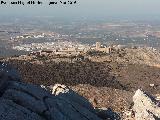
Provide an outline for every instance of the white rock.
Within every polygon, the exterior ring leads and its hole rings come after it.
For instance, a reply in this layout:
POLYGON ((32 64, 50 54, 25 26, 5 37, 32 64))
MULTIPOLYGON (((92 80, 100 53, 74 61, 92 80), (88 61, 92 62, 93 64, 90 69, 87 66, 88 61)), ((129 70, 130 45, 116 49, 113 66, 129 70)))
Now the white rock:
POLYGON ((145 93, 139 89, 139 91, 138 89, 133 97, 133 100, 134 104, 133 109, 135 113, 135 119, 138 120, 159 120, 160 118, 160 107, 158 107, 156 101, 154 100, 155 99, 145 93))

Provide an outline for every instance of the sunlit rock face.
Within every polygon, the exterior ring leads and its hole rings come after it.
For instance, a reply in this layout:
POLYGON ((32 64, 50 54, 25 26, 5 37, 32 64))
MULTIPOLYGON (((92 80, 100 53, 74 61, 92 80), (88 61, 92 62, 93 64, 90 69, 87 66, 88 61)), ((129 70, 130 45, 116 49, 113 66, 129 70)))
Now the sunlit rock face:
POLYGON ((138 89, 133 97, 133 100, 134 104, 133 109, 135 113, 135 119, 138 120, 159 120, 160 118, 160 108, 158 104, 158 101, 155 100, 154 97, 151 96, 147 94, 139 89, 139 91, 138 89))

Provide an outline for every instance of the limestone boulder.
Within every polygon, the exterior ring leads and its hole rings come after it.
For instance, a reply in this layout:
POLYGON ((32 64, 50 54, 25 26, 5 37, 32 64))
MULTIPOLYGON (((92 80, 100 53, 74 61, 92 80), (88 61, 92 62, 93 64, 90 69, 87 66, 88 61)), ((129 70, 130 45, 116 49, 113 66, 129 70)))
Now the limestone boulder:
POLYGON ((158 106, 158 102, 154 99, 155 98, 151 96, 139 89, 139 91, 138 89, 133 97, 134 107, 133 105, 133 110, 135 113, 135 119, 138 120, 160 120, 160 107, 158 106))

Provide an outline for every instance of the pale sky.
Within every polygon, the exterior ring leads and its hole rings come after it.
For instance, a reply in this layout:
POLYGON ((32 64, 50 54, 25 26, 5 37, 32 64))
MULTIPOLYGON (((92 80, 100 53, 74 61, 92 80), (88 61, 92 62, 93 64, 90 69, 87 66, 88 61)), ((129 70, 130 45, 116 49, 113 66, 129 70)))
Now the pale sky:
MULTIPOLYGON (((27 15, 33 16, 31 15, 36 16, 36 15, 41 16, 56 16, 81 17, 96 17, 100 18, 107 17, 140 17, 145 18, 143 17, 150 18, 156 18, 156 17, 160 18, 160 0, 77 0, 77 4, 75 5, 54 5, 50 6, 48 5, 49 1, 59 1, 57 0, 39 0, 45 3, 41 6, 27 5, 24 6, 20 5, 0 5, 0 15, 14 15, 29 16, 27 15)), ((13 0, 3 0, 6 1, 15 1, 13 0)), ((29 0, 27 0, 21 0, 25 2, 29 0)), ((62 0, 60 1, 64 1, 66 0, 62 0)))

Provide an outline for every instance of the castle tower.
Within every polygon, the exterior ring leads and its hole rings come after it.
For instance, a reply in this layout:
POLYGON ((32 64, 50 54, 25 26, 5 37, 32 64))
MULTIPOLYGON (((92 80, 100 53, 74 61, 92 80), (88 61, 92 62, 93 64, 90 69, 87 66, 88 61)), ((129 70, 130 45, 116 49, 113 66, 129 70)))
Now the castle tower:
POLYGON ((96 42, 96 49, 99 50, 97 49, 101 48, 101 43, 100 42, 96 42))

